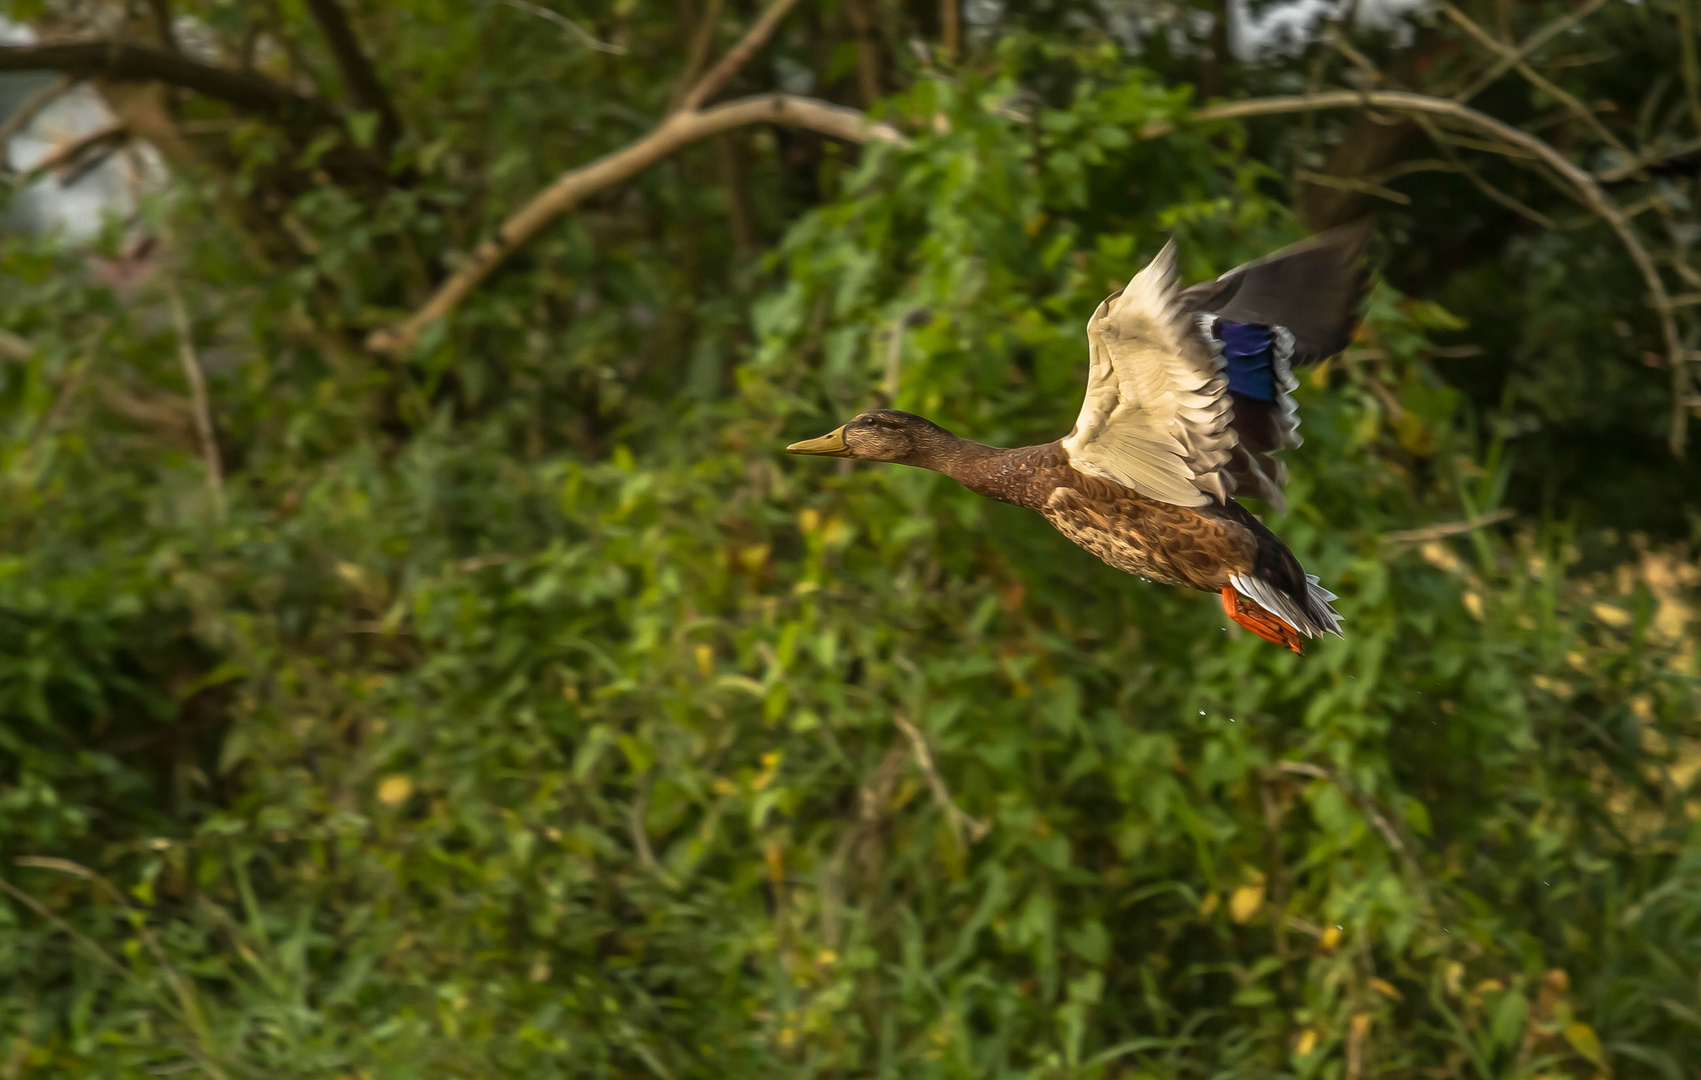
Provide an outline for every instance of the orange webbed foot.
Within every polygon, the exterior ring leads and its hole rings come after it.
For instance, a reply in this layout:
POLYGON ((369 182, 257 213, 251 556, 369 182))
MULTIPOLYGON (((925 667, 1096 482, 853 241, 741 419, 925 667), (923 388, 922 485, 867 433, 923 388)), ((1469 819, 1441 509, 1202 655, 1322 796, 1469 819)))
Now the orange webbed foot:
POLYGON ((1233 621, 1265 640, 1285 647, 1296 654, 1303 654, 1303 637, 1298 631, 1252 601, 1242 596, 1232 586, 1221 589, 1221 598, 1224 611, 1233 621))

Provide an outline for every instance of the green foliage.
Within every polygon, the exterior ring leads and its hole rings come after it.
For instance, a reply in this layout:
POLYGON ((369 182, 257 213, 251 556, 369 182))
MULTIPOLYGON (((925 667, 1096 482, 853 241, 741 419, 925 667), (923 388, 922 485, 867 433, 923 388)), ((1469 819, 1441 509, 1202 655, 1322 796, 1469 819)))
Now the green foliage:
MULTIPOLYGON (((1697 836, 1695 568, 1675 549, 1642 544, 1609 561, 1567 521, 1404 540, 1393 531, 1496 511, 1510 475, 1504 441, 1480 445, 1430 361, 1432 335, 1462 331, 1447 311, 1378 286, 1359 342, 1305 382, 1289 514, 1268 519, 1341 599, 1350 635, 1297 658, 1224 626, 1217 603, 1116 575, 1018 509, 984 502, 930 473, 786 459, 779 448, 885 399, 994 443, 1041 441, 1066 430, 1078 402, 1086 315, 1174 231, 1193 278, 1216 273, 1298 235, 1238 128, 1132 138, 1187 106, 1187 93, 1097 50, 1008 44, 995 71, 922 77, 883 107, 934 133, 816 169, 823 198, 788 224, 764 265, 739 272, 688 165, 660 167, 633 190, 646 215, 595 207, 555 231, 406 364, 380 369, 342 336, 405 307, 410 243, 485 226, 559 162, 514 130, 538 116, 474 108, 520 84, 550 95, 555 66, 495 84, 470 32, 406 35, 420 86, 462 110, 440 140, 408 145, 417 183, 369 204, 345 188, 302 191, 287 211, 318 246, 302 265, 274 274, 180 207, 181 261, 160 271, 187 293, 232 464, 221 518, 186 411, 177 341, 155 293, 121 304, 64 252, 5 242, 4 322, 38 349, 3 372, 6 560, 0 566, 0 976, 7 1076, 125 1076, 195 1070, 214 1076, 791 1075, 1247 1077, 1684 1075, 1701 1056, 1701 836, 1697 836), (1034 65, 1071 72, 1069 90, 1039 102, 1019 92, 1034 65), (470 161, 490 188, 461 216, 470 161)), ((580 161, 641 128, 605 89, 598 109, 563 110, 580 161)), ((511 25, 513 9, 473 8, 480 29, 511 25)), ((247 148, 257 170, 277 148, 258 130, 247 148)), ((218 202, 212 185, 178 192, 193 208, 218 202)), ((629 108, 663 106, 653 78, 629 108)), ((604 60, 569 67, 581 90, 604 60)))

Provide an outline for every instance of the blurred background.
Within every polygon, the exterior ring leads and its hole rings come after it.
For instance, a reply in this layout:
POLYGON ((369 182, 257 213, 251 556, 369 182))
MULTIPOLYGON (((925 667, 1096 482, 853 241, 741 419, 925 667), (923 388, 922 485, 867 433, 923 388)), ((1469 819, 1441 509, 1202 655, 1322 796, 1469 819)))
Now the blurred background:
POLYGON ((1694 0, 472 0, 8 0, 0 30, 0 484, 0 1077, 1328 1077, 1695 1077, 1701 1053, 1701 722, 1697 722, 1701 88, 1694 0), (888 403, 1000 446, 1067 432, 1085 380, 1084 320, 1173 233, 1192 280, 1364 214, 1378 221, 1376 285, 1354 346, 1305 378, 1288 514, 1255 507, 1340 597, 1349 633, 1297 658, 1226 625, 1218 603, 1114 573, 1025 513, 915 470, 787 459, 781 447, 888 403))

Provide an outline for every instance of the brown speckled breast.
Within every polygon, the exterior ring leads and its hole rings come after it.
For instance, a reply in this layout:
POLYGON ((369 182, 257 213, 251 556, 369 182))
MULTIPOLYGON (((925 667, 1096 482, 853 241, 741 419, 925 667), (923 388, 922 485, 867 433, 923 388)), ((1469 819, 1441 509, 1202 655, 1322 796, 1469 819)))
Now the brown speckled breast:
POLYGON ((1026 506, 1039 512, 1065 537, 1116 569, 1168 584, 1216 592, 1228 585, 1230 576, 1253 568, 1259 539, 1241 518, 1249 516, 1238 506, 1183 507, 1151 499, 1123 486, 1076 470, 1058 442, 989 453, 952 471, 969 489, 994 499, 1026 506))

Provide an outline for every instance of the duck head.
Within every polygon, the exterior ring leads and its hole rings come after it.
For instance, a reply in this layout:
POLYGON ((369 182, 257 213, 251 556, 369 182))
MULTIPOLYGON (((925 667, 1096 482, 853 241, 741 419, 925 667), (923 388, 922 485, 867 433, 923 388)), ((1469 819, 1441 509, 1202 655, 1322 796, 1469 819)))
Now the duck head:
POLYGON ((939 468, 939 463, 953 452, 961 440, 949 431, 918 415, 896 410, 880 409, 861 413, 839 428, 821 437, 794 443, 786 448, 789 453, 804 455, 841 457, 900 463, 924 468, 939 468))

